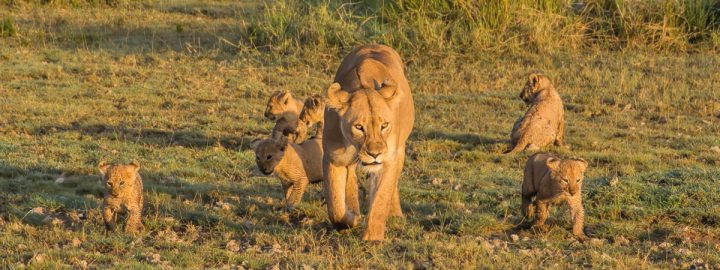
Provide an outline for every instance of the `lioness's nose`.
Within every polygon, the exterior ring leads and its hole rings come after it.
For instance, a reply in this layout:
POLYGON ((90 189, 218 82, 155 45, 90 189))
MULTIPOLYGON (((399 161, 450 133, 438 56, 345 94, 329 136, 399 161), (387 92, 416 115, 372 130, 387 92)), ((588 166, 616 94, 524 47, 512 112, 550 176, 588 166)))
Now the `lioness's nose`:
POLYGON ((376 142, 378 143, 372 143, 368 145, 367 153, 374 158, 377 158, 381 153, 382 155, 382 143, 376 142))

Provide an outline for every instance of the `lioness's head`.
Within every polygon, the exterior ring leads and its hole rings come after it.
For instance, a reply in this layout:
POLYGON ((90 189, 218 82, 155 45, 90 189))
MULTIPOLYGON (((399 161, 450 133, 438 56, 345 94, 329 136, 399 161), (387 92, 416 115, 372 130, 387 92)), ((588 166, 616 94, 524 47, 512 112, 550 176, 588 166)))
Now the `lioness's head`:
POLYGON ((588 164, 585 160, 579 159, 561 159, 553 157, 547 159, 546 163, 551 172, 550 178, 559 185, 562 190, 573 195, 577 194, 581 187, 584 177, 584 173, 587 168, 588 164))
POLYGON ((538 93, 552 86, 550 79, 546 76, 540 73, 534 73, 529 75, 528 80, 522 90, 519 96, 526 104, 530 104, 537 93, 538 93))
POLYGON ((267 118, 274 121, 277 118, 283 113, 289 110, 289 106, 291 106, 290 101, 292 97, 291 93, 286 91, 284 92, 277 91, 272 94, 268 101, 264 115, 267 118))
POLYGON ((115 197, 125 193, 133 187, 135 186, 140 165, 137 161, 132 161, 130 164, 124 165, 101 162, 98 167, 105 183, 106 192, 115 197))
POLYGON ((305 100, 304 105, 299 117, 299 120, 303 122, 307 125, 318 122, 323 120, 325 108, 325 104, 323 101, 322 97, 318 96, 313 96, 305 100))
POLYGON ((268 175, 272 174, 276 167, 283 158, 288 145, 288 138, 283 136, 282 138, 270 138, 262 140, 255 140, 252 144, 255 154, 257 167, 263 174, 268 175))
POLYGON ((394 97, 397 91, 397 84, 388 78, 381 83, 376 81, 374 89, 364 89, 350 93, 343 91, 338 83, 333 83, 326 92, 326 102, 327 106, 337 111, 341 117, 340 128, 345 139, 359 149, 358 158, 362 166, 369 171, 376 171, 381 169, 383 163, 389 154, 388 150, 387 139, 395 124, 388 102, 394 97))

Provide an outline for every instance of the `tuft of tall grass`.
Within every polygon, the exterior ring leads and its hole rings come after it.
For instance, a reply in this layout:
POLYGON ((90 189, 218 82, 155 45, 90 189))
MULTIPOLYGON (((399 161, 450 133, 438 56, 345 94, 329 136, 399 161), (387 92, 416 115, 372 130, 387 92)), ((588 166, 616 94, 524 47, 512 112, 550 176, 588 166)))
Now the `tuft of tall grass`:
POLYGON ((365 43, 385 43, 411 55, 470 54, 491 51, 528 51, 539 52, 572 49, 591 46, 614 50, 627 48, 662 51, 683 52, 704 48, 717 48, 720 29, 720 6, 716 0, 678 0, 656 1, 622 0, 588 0, 584 1, 562 0, 487 0, 483 1, 459 0, 374 0, 351 3, 328 0, 303 1, 297 0, 280 0, 268 4, 262 13, 250 19, 241 42, 247 46, 287 52, 310 48, 343 48, 365 43))
POLYGON ((11 17, 7 17, 0 20, 0 37, 9 37, 17 35, 16 25, 14 19, 11 17))

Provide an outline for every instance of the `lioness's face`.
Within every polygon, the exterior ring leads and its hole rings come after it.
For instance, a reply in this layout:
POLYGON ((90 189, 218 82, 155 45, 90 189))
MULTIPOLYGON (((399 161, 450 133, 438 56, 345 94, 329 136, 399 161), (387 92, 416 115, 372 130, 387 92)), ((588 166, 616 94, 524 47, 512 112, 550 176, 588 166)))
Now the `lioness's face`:
POLYGON ((557 183, 561 187, 563 191, 567 192, 572 195, 576 194, 580 191, 584 177, 584 173, 587 167, 587 162, 580 160, 570 159, 568 160, 563 160, 551 165, 549 159, 548 164, 551 171, 551 179, 557 183))
POLYGON ((137 180, 137 173, 139 169, 139 164, 135 163, 125 165, 101 164, 99 168, 104 180, 106 192, 114 197, 116 197, 127 192, 131 188, 132 188, 137 180))
POLYGON ((283 113, 288 110, 290 99, 292 96, 289 92, 275 92, 270 98, 267 104, 264 116, 269 119, 274 121, 283 113))
POLYGON ((358 156, 359 161, 364 168, 370 171, 376 171, 380 169, 387 158, 388 152, 387 138, 393 128, 391 113, 390 109, 385 100, 377 91, 373 90, 357 91, 351 98, 348 110, 344 113, 341 127, 344 137, 355 144, 359 149, 358 156))
POLYGON ((287 146, 287 142, 270 138, 261 141, 255 145, 254 150, 256 157, 256 163, 258 168, 263 174, 268 175, 272 174, 275 168, 282 159, 287 146))

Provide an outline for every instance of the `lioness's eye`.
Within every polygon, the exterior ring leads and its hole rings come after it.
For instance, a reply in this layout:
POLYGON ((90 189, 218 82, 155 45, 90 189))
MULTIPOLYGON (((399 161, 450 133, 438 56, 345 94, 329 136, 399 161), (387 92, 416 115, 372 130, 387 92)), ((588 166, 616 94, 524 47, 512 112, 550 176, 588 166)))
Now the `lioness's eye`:
POLYGON ((357 124, 353 126, 355 127, 353 128, 359 129, 357 130, 363 131, 363 126, 358 124, 357 124))
POLYGON ((389 125, 389 122, 384 122, 381 126, 382 129, 386 129, 389 125))

